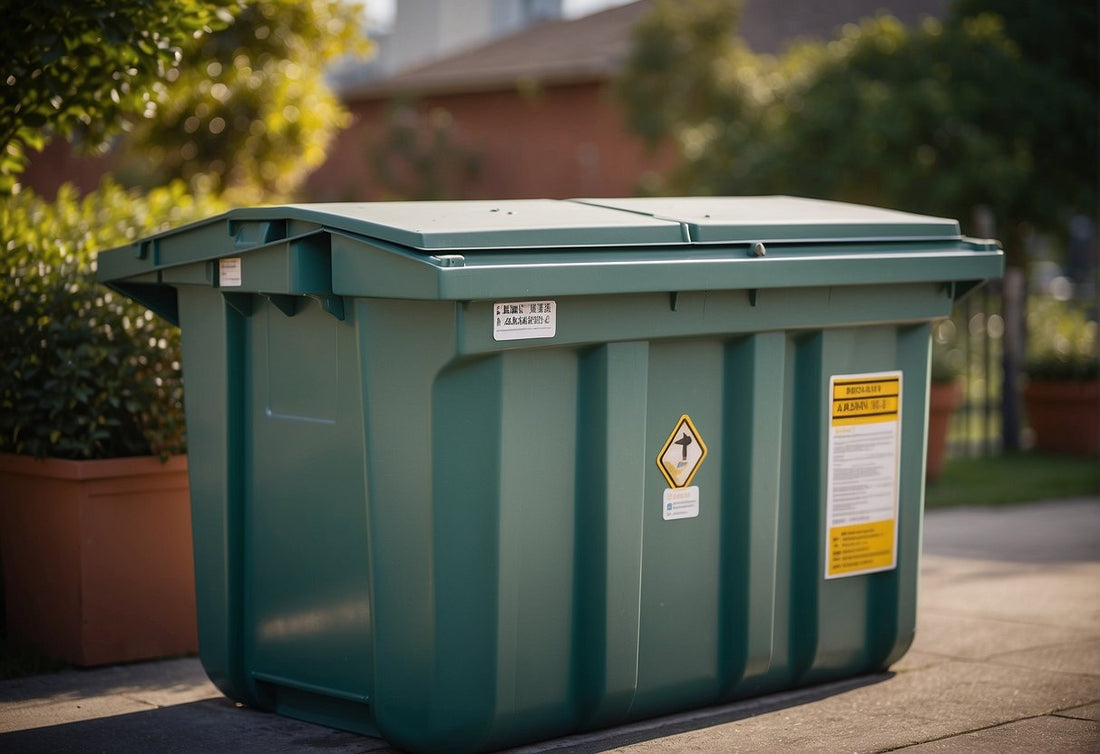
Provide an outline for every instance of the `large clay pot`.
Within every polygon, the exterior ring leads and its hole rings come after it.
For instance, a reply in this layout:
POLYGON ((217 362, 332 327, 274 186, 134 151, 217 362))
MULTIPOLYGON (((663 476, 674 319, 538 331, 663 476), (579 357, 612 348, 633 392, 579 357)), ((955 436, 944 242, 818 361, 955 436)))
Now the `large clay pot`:
POLYGON ((153 457, 74 461, 0 454, 0 556, 3 566, 6 623, 9 643, 29 646, 44 654, 75 664, 90 666, 197 652, 193 555, 186 457, 173 457, 165 463, 153 457))
POLYGON ((946 454, 947 437, 951 418, 962 397, 961 386, 957 380, 947 382, 934 382, 930 383, 928 431, 927 438, 926 477, 929 481, 937 479, 941 471, 946 454))
POLYGON ((1035 448, 1043 452, 1083 456, 1096 455, 1100 450, 1100 380, 1031 380, 1025 389, 1025 400, 1030 425, 1035 434, 1035 448))

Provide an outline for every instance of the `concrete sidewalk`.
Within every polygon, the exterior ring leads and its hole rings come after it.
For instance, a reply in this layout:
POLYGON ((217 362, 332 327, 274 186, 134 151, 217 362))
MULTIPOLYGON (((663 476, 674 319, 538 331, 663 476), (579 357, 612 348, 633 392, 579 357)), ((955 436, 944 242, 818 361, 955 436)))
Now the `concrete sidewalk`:
MULTIPOLYGON (((872 752, 904 750, 914 752, 1034 751, 1097 752, 1100 739, 1100 499, 1081 499, 1008 508, 937 511, 926 515, 917 640, 910 652, 888 673, 774 695, 524 747, 513 752, 770 752, 777 751, 872 752)), ((235 706, 207 682, 197 659, 187 659, 57 673, 0 683, 0 752, 393 752, 384 742, 235 706)))

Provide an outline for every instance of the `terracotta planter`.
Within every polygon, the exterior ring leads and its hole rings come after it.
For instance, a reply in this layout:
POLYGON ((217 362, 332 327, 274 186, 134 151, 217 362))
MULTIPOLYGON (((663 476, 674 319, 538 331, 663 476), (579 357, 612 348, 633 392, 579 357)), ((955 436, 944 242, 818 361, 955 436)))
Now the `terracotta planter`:
POLYGON ((25 456, 0 455, 0 556, 3 566, 6 619, 9 640, 77 665, 98 665, 195 652, 197 648, 192 542, 186 457, 175 457, 164 463, 149 457, 87 461, 35 460, 25 456))
POLYGON ((1025 400, 1030 425, 1035 434, 1035 448, 1041 451, 1052 453, 1084 456, 1095 455, 1100 451, 1100 381, 1063 381, 1031 380, 1025 389, 1025 400))
POLYGON ((951 417, 961 400, 962 393, 960 384, 956 381, 949 382, 934 382, 930 383, 929 402, 929 414, 927 440, 926 478, 931 481, 939 477, 946 454, 947 438, 951 417))

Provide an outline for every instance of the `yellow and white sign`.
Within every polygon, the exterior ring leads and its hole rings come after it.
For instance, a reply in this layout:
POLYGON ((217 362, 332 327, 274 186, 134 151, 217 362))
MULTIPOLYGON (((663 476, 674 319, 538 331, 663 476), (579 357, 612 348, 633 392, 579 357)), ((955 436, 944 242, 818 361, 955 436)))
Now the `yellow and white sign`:
POLYGON ((833 376, 830 380, 828 468, 827 472, 825 577, 829 579, 894 569, 897 561, 897 520, 899 485, 902 372, 892 372, 833 376))
POLYGON ((664 444, 657 458, 657 464, 671 488, 683 488, 689 485, 707 454, 707 448, 689 416, 685 414, 680 417, 675 428, 664 444))

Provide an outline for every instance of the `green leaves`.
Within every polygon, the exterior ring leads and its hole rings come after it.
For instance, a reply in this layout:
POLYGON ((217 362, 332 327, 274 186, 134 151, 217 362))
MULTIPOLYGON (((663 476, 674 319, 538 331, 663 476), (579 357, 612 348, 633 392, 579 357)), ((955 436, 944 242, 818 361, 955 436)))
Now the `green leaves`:
POLYGON ((695 123, 713 116, 730 115, 742 110, 745 93, 738 77, 739 70, 745 62, 746 52, 731 33, 739 22, 742 0, 696 0, 687 6, 679 0, 656 0, 652 11, 635 28, 632 48, 626 64, 627 73, 618 91, 626 106, 629 125, 652 146, 677 129, 680 124, 695 123))
POLYGON ((142 195, 108 182, 82 199, 66 186, 52 204, 26 192, 0 200, 0 243, 6 263, 0 275, 0 450, 44 457, 93 458, 182 452, 185 443, 177 330, 140 306, 99 285, 95 278, 95 254, 100 250, 125 243, 166 227, 205 217, 222 209, 221 203, 191 196, 180 182, 142 195))
POLYGON ((338 55, 368 52, 369 46, 359 29, 359 6, 338 0, 35 0, 6 9, 0 52, 5 63, 0 90, 0 245, 6 263, 0 273, 0 450, 73 459, 178 452, 184 444, 177 331, 140 306, 96 284, 95 252, 219 211, 223 202, 202 197, 230 195, 236 202, 254 202, 289 193, 323 157, 325 148, 348 117, 321 79, 325 64, 338 55), (122 164, 119 172, 147 176, 148 193, 128 192, 109 181, 83 199, 66 187, 52 204, 16 188, 30 150, 40 149, 55 135, 96 150, 128 128, 137 132, 127 153, 137 166, 122 164))
POLYGON ((1057 380, 1095 380, 1100 374, 1100 357, 1097 350, 1097 322, 1094 312, 1091 316, 1084 306, 1051 298, 1036 298, 1029 303, 1027 318, 1028 333, 1027 374, 1034 379, 1057 380))
POLYGON ((309 172, 324 160, 325 148, 350 118, 323 80, 326 65, 343 55, 366 55, 372 48, 359 28, 363 13, 358 3, 341 0, 41 0, 16 6, 5 17, 7 33, 0 37, 5 83, 0 89, 0 197, 14 191, 31 149, 41 149, 51 137, 62 137, 89 150, 102 150, 118 133, 133 132, 132 138, 124 139, 118 173, 143 186, 156 186, 181 177, 205 192, 232 193, 235 203, 253 203, 291 194, 309 172))
POLYGON ((186 44, 177 77, 159 96, 157 117, 138 123, 126 148, 127 162, 136 168, 127 172, 148 174, 146 186, 181 177, 214 193, 231 193, 234 203, 253 203, 290 195, 313 168, 323 161, 327 147, 339 130, 350 122, 349 115, 323 81, 326 65, 342 55, 365 55, 372 49, 358 26, 362 17, 358 4, 333 0, 255 0, 247 5, 229 27, 186 44))
POLYGON ((640 28, 620 86, 631 126, 650 143, 672 143, 681 160, 660 191, 689 194, 789 193, 892 206, 969 221, 977 204, 991 208, 1003 229, 1025 221, 1050 228, 1058 226, 1068 212, 1093 212, 1097 196, 1096 8, 1094 3, 1041 4, 1018 0, 961 0, 946 22, 928 21, 909 29, 888 15, 846 25, 836 40, 795 44, 779 58, 753 55, 732 45, 736 24, 734 1, 658 2, 640 28))
POLYGON ((26 162, 25 147, 41 148, 43 130, 69 139, 78 139, 93 149, 121 130, 127 117, 145 112, 147 92, 178 64, 179 50, 197 35, 225 26, 236 2, 196 0, 40 0, 13 4, 5 10, 5 34, 0 35, 0 59, 5 60, 5 85, 0 90, 0 194, 11 192, 26 162))

